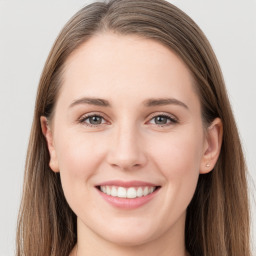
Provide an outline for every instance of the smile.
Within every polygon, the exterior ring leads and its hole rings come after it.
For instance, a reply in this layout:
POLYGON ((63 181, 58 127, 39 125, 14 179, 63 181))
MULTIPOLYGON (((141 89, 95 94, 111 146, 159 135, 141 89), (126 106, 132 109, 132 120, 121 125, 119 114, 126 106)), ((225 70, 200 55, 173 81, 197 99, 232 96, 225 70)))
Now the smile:
POLYGON ((129 210, 138 208, 148 203, 153 200, 153 199, 158 193, 161 187, 155 184, 139 181, 132 181, 128 182, 120 181, 108 181, 97 185, 96 187, 102 199, 111 205, 120 209, 129 210))
POLYGON ((107 195, 109 195, 113 197, 124 198, 138 198, 149 195, 150 194, 154 192, 157 188, 156 186, 135 187, 129 187, 129 188, 114 186, 99 186, 100 191, 107 195))

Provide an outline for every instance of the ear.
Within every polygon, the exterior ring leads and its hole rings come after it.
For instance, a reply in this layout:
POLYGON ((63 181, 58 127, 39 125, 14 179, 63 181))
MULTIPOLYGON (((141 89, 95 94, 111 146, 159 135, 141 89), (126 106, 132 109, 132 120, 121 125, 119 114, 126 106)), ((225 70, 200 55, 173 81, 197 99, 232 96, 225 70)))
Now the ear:
POLYGON ((50 156, 50 160, 49 165, 51 169, 55 172, 59 172, 59 168, 58 163, 56 152, 54 145, 53 139, 53 135, 49 125, 49 123, 46 117, 45 116, 41 116, 40 118, 41 128, 44 135, 46 139, 47 144, 50 156))
POLYGON ((205 139, 203 155, 201 161, 200 169, 200 173, 203 174, 210 172, 214 167, 218 159, 221 149, 223 133, 223 127, 222 122, 220 118, 216 118, 207 129, 206 133, 206 137, 205 139))

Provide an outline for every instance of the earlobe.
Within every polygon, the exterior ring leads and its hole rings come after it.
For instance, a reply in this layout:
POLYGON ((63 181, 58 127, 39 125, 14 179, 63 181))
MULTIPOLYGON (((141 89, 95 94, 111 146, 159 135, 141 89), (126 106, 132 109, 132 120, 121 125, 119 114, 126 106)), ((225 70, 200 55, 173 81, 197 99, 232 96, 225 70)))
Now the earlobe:
POLYGON ((45 116, 41 116, 40 118, 41 128, 44 135, 47 143, 48 149, 50 156, 50 160, 49 165, 51 169, 55 172, 59 172, 58 162, 56 154, 56 152, 53 141, 53 135, 47 119, 45 116))
POLYGON ((218 159, 221 149, 223 133, 223 127, 222 122, 220 118, 216 118, 207 129, 206 139, 205 144, 205 146, 201 162, 200 171, 201 174, 210 173, 208 172, 212 171, 218 159))

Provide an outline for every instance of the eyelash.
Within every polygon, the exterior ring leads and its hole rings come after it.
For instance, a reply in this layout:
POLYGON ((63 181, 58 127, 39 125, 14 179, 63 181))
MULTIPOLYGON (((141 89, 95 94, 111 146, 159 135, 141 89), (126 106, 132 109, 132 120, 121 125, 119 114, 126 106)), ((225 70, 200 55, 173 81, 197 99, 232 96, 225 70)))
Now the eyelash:
POLYGON ((167 118, 167 122, 169 123, 166 124, 154 124, 160 127, 164 127, 172 125, 178 123, 178 119, 172 115, 171 115, 164 113, 156 113, 158 114, 154 114, 150 115, 149 122, 154 119, 158 117, 167 118))
MULTIPOLYGON (((169 115, 165 113, 156 113, 158 114, 154 114, 150 115, 150 117, 149 122, 154 119, 158 117, 168 118, 167 119, 168 124, 153 124, 159 127, 163 127, 170 126, 170 125, 178 123, 178 122, 177 118, 171 115, 169 115)), ((105 120, 106 118, 101 114, 97 113, 93 113, 91 114, 87 114, 83 116, 79 119, 79 123, 83 124, 86 126, 97 128, 98 126, 103 125, 108 123, 106 120, 105 123, 97 124, 96 125, 94 124, 87 123, 86 120, 93 117, 98 117, 105 120)))

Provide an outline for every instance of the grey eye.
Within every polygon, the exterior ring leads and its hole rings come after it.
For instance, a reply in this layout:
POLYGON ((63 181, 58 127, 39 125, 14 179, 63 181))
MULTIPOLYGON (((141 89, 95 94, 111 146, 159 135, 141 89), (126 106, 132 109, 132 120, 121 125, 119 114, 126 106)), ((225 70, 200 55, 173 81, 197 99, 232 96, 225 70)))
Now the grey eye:
POLYGON ((170 118, 165 116, 158 116, 154 118, 155 124, 156 124, 160 125, 167 124, 167 122, 168 122, 170 118))
POLYGON ((103 118, 99 116, 93 116, 86 118, 89 122, 89 123, 93 125, 97 125, 102 123, 102 120, 103 118))
POLYGON ((160 126, 166 126, 177 123, 177 119, 174 118, 170 116, 162 114, 158 115, 156 115, 153 117, 152 118, 149 122, 151 124, 157 125, 160 126))

